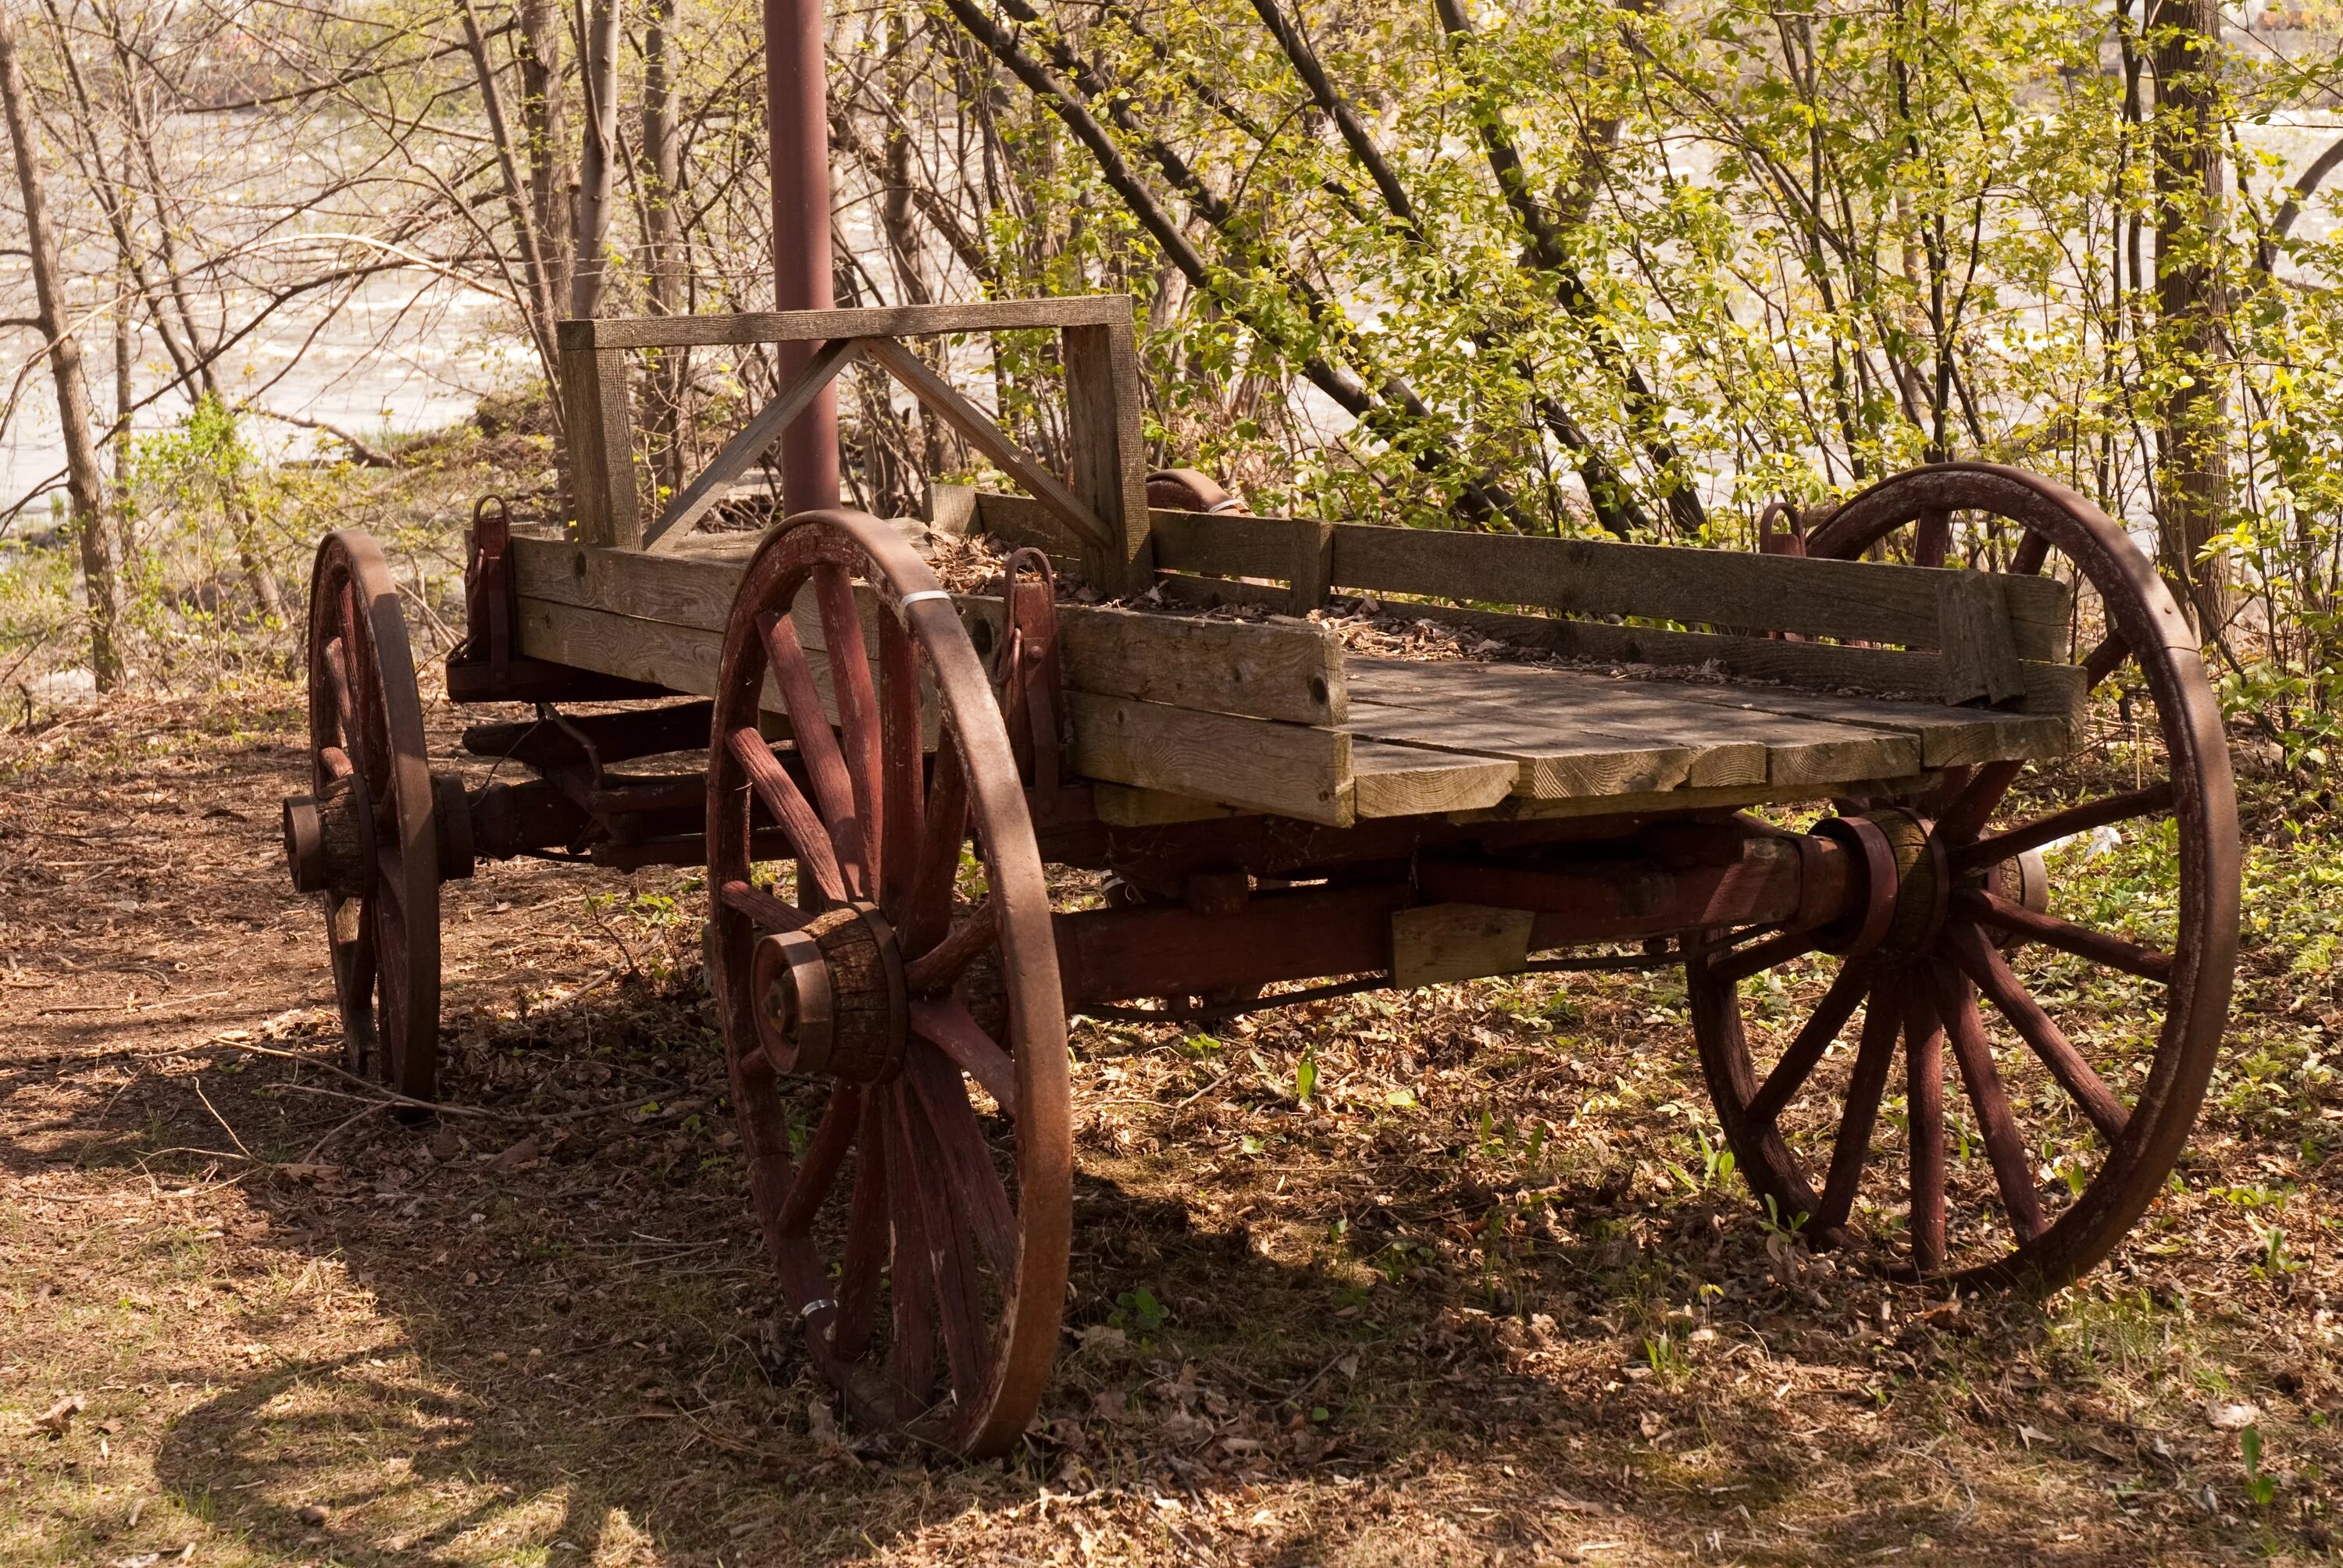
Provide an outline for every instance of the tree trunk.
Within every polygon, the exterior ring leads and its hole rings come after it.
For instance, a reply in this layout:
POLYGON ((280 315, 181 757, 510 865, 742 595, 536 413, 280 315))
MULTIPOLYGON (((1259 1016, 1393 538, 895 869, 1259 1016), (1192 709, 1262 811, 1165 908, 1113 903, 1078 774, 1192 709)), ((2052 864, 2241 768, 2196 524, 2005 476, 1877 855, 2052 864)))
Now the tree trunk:
POLYGON ((137 553, 136 510, 131 487, 133 451, 131 422, 136 403, 134 303, 140 296, 133 287, 128 256, 123 256, 117 285, 118 299, 113 317, 114 387, 116 407, 114 439, 115 517, 117 558, 126 573, 135 579, 137 553))
POLYGON ((520 109, 528 166, 529 200, 552 299, 567 299, 569 289, 568 239, 573 226, 572 202, 575 175, 569 160, 561 46, 564 25, 561 10, 552 0, 523 0, 516 8, 522 98, 520 109))
POLYGON ((599 316, 605 289, 605 255, 614 181, 617 133, 617 58, 619 18, 618 0, 594 0, 586 42, 585 90, 587 121, 582 140, 579 189, 573 248, 570 312, 575 318, 588 318, 599 316))
MULTIPOLYGON (((683 307, 686 257, 679 207, 681 173, 676 93, 669 55, 677 15, 677 0, 651 0, 643 44, 642 176, 647 297, 653 315, 675 314, 683 307)), ((683 487, 682 406, 687 350, 672 347, 651 357, 651 427, 655 481, 669 495, 683 487)))
POLYGON ((67 461, 67 487, 86 597, 91 670, 99 691, 116 690, 122 683, 118 592, 109 538, 104 524, 105 493, 79 344, 70 331, 56 236, 51 226, 35 139, 35 132, 12 22, 5 7, 0 7, 0 109, 4 109, 13 146, 37 301, 38 327, 47 343, 67 461))
POLYGON ((2228 500, 2226 437, 2229 409, 2223 359, 2225 300, 2215 254, 2224 231, 2225 183, 2218 116, 2217 52, 2221 22, 2219 0, 2157 0, 2147 13, 2157 91, 2152 133, 2156 196, 2156 297, 2162 334, 2181 383, 2168 395, 2159 419, 2158 527, 2161 565, 2207 639, 2218 635, 2231 616, 2231 594, 2217 561, 2199 558, 2223 527, 2228 500))

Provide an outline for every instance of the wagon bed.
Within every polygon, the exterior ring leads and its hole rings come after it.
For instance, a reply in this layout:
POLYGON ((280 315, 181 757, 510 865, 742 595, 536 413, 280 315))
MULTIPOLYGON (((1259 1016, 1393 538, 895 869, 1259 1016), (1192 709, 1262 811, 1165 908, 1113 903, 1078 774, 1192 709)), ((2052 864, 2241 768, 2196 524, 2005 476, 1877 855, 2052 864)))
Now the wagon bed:
MULTIPOLYGON (((1125 827, 1252 811, 1331 825, 1421 814, 1499 811, 1516 815, 1724 807, 1907 790, 1946 767, 2056 756, 2068 746, 2082 684, 2072 666, 2018 659, 2009 709, 1947 702, 1891 689, 1944 687, 1951 661, 1943 653, 1892 651, 1492 613, 1430 601, 1386 608, 1503 635, 1509 644, 1632 658, 1634 667, 1379 658, 1346 649, 1332 627, 1290 616, 1240 621, 1066 603, 1058 611, 1071 768, 1096 786, 1100 816, 1125 827), (1837 691, 1726 676, 1734 667, 1838 684, 1837 691), (1892 690, 1857 695, 1858 680, 1892 690)), ((512 540, 521 655, 698 696, 711 693, 723 625, 756 536, 714 534, 653 556, 522 536, 512 540)), ((1797 616, 1758 603, 1730 614, 1941 641, 1934 599, 1901 601, 1869 581, 1870 603, 1797 616)), ((1727 571, 1715 591, 1754 593, 1845 564, 1722 557, 1727 571)), ((1015 539, 1048 538, 1015 497, 978 497, 984 515, 1015 539)), ((1499 568, 1539 564, 1550 541, 1451 536, 1442 543, 1500 547, 1499 568)), ((1292 518, 1212 518, 1219 534, 1276 540, 1292 518)), ((1256 598, 1292 591, 1262 580, 1187 578, 1200 589, 1256 598)), ((808 601, 794 617, 827 698, 820 622, 808 601)), ((2037 623, 2064 608, 2060 584, 2026 583, 2037 623)), ((1964 578, 2004 588, 1985 575, 1863 566, 1863 578, 1964 578)), ((999 618, 997 598, 956 595, 963 618, 980 628, 999 618)), ((1658 553, 1625 546, 1576 543, 1563 547, 1581 559, 1658 553)), ((1198 515, 1157 511, 1158 545, 1198 515)), ((2037 630, 2027 649, 2047 653, 2064 638, 2037 630)), ((1348 538, 1403 530, 1344 528, 1348 538)))

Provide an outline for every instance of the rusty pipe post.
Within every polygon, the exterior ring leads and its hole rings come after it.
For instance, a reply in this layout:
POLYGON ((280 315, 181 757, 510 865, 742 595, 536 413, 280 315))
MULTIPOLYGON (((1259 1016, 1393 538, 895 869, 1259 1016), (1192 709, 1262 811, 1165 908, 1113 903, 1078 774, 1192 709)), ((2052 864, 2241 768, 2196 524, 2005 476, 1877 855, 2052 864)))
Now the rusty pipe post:
MULTIPOLYGON (((823 8, 820 0, 763 0, 777 309, 830 309, 833 305, 823 8)), ((780 443, 784 514, 836 507, 840 500, 835 387, 827 387, 784 432, 780 443)), ((779 346, 779 384, 785 387, 798 376, 821 345, 801 342, 779 346)))

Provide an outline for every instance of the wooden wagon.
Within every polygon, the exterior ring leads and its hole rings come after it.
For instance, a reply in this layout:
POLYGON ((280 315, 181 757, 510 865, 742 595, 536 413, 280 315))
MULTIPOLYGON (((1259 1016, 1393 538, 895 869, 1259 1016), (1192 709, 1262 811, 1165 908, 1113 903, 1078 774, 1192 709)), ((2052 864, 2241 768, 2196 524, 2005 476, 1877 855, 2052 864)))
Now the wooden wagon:
POLYGON ((2221 726, 2187 623, 2122 528, 2061 485, 2004 467, 1954 463, 1895 476, 1761 554, 1252 517, 1193 477, 1158 476, 1151 508, 1126 299, 564 324, 575 532, 517 530, 490 505, 475 518, 466 639, 447 666, 455 700, 536 702, 535 719, 473 727, 465 749, 507 765, 482 787, 431 766, 397 597, 371 543, 337 533, 320 547, 310 606, 315 790, 286 806, 296 883, 323 896, 350 1051, 407 1095, 430 1099, 437 1034, 437 888, 484 857, 565 856, 608 867, 706 865, 709 953, 757 1216, 809 1352, 857 1414, 973 1455, 1001 1452, 1023 1432, 1047 1381, 1066 1293, 1071 1221, 1070 1013, 1206 1017, 1356 990, 1548 970, 1682 967, 1714 1108, 1748 1184, 1784 1225, 1916 1276, 1968 1282, 2061 1282, 2100 1260, 2138 1218, 2178 1156, 2205 1089, 2227 1013, 2239 900, 2235 808, 2221 726), (857 357, 882 366, 1024 492, 952 490, 918 523, 820 509, 751 534, 696 531, 830 376, 857 357), (654 521, 630 471, 624 355, 650 347, 745 341, 819 343, 802 374, 654 521), (1040 327, 1061 334, 1071 472, 1051 472, 903 346, 908 336, 1040 327), (2177 912, 2158 948, 2054 911, 2043 848, 2140 818, 2177 866, 2177 912), (1362 656, 1312 612, 1343 593, 1547 658, 1425 661, 1362 656), (989 589, 949 593, 925 558, 950 533, 987 535, 1012 553, 989 589), (1828 980, 1795 1029, 1752 1028, 1746 994, 1793 963, 1828 980), (2116 785, 2073 759, 2107 681, 2122 688, 2116 785), (1967 1101, 1985 1160, 1947 1161, 1947 1077, 1967 1101), (1994 570, 1946 564, 1958 514, 1997 548, 1994 570), (2042 1140, 2087 1124, 2094 1157, 2046 1165, 2042 1140), (1054 909, 1049 865, 1096 875, 1054 909), (1113 602, 1072 602, 1051 586, 1064 573, 1113 602), (704 749, 686 769, 627 766, 704 749))

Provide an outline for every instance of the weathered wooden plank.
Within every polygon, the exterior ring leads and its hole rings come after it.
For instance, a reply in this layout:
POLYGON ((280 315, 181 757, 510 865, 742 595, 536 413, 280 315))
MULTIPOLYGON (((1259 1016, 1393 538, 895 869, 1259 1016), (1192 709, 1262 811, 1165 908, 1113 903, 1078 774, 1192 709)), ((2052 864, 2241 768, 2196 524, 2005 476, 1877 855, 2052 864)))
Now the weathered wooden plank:
POLYGON ((1533 911, 1464 903, 1442 903, 1396 910, 1390 916, 1393 984, 1404 989, 1518 972, 1526 966, 1534 920, 1533 911))
MULTIPOLYGON (((1332 527, 1305 519, 1233 513, 1202 513, 1158 509, 1153 515, 1158 568, 1163 570, 1216 577, 1252 578, 1291 581, 1300 550, 1316 546, 1322 529, 1332 527)), ((1331 583, 1332 544, 1327 538, 1331 583)))
POLYGON ((1131 322, 1127 317, 1106 324, 1065 327, 1061 337, 1072 490, 1106 526, 1109 537, 1087 551, 1087 575, 1092 585, 1117 595, 1143 593, 1151 584, 1154 568, 1146 492, 1147 458, 1142 409, 1143 393, 1131 322))
POLYGON ((1354 658, 1351 663, 1353 730, 1381 738, 1467 749, 1549 758, 1547 787, 1523 791, 1544 797, 1765 782, 1781 784, 1905 773, 1919 768, 1918 744, 1907 734, 1773 712, 1742 712, 1686 699, 1682 683, 1614 679, 1594 672, 1511 665, 1354 658), (1409 717, 1385 717, 1385 708, 1408 710, 1409 717))
POLYGON ((1073 770, 1089 778, 1147 788, 1335 826, 1350 826, 1355 816, 1352 775, 1352 737, 1339 730, 1276 722, 1070 690, 1066 695, 1073 736, 1073 770))
POLYGON ((2071 746, 2071 729, 2066 720, 2049 717, 1947 707, 1931 702, 1856 698, 1785 688, 1686 684, 1680 689, 1686 699, 1745 710, 1762 710, 1870 727, 1913 736, 1919 743, 1923 766, 1933 769, 1992 760, 2049 758, 2063 754, 2071 746))
POLYGON ((1130 296, 1098 295, 1051 299, 986 301, 961 304, 779 312, 565 320, 558 325, 561 348, 611 349, 793 342, 851 337, 889 337, 1107 324, 1132 318, 1130 296))
MULTIPOLYGON (((1335 530, 1333 578, 1336 587, 1532 606, 1569 615, 1617 615, 1761 628, 1929 648, 1940 647, 1936 568, 1739 553, 1730 551, 1344 524, 1335 530)), ((2013 577, 2003 579, 2011 628, 2021 658, 2050 660, 2063 656, 2069 591, 2054 578, 2013 577)))
POLYGON ((630 548, 640 543, 642 525, 632 470, 632 436, 624 356, 613 350, 564 347, 559 356, 561 390, 566 414, 576 524, 579 538, 601 546, 630 548))
MULTIPOLYGON (((721 633, 523 596, 519 602, 518 638, 521 655, 659 685, 670 690, 696 696, 712 696, 721 651, 721 633)), ((780 711, 778 695, 769 692, 767 707, 780 711)))
POLYGON ((1943 664, 1942 699, 1950 704, 1982 699, 1996 705, 2025 695, 2026 686, 2011 628, 2007 608, 2006 586, 2009 582, 2029 580, 1986 573, 1947 572, 1938 582, 1938 616, 1943 664))
MULTIPOLYGON (((1272 622, 1206 621, 1113 608, 1063 605, 1060 608, 1061 668, 1068 685, 1107 695, 1307 724, 1336 723, 1347 710, 1342 650, 1330 630, 1312 623, 1283 618, 1272 622)), ((522 596, 720 634, 746 564, 742 546, 727 545, 674 554, 599 550, 559 541, 515 538, 514 569, 522 596)), ((799 605, 799 637, 809 649, 821 647, 819 618, 799 605)), ((996 602, 979 596, 958 596, 964 616, 998 612, 996 602)), ((866 601, 866 625, 876 608, 866 601)))
POLYGON ((1312 725, 1338 724, 1348 711, 1342 649, 1330 628, 1285 618, 1268 623, 1192 618, 1106 607, 1064 606, 1060 613, 1060 653, 1067 684, 1097 693, 1312 725))
POLYGON ((1670 790, 1687 785, 1696 765, 1707 761, 1717 783, 1756 783, 1764 780, 1766 759, 1763 745, 1718 748, 1572 731, 1534 716, 1433 710, 1355 701, 1344 728, 1356 737, 1482 759, 1504 759, 1516 768, 1512 793, 1541 799, 1670 790))
MULTIPOLYGON (((1938 700, 1943 678, 1940 654, 1857 648, 1710 633, 1687 632, 1428 605, 1420 608, 1423 618, 1566 658, 1695 668, 1713 666, 1718 673, 1806 688, 1852 689, 1881 696, 1908 694, 1932 702, 1938 700)), ((2078 720, 2088 681, 2080 666, 2025 659, 2020 666, 2026 691, 2016 711, 2073 722, 2078 720)), ((1414 614, 1419 606, 1393 607, 1414 614)))
POLYGON ((1461 755, 1353 737, 1353 755, 1356 815, 1362 819, 1438 814, 1490 808, 1512 793, 1520 768, 1510 759, 1461 755))

